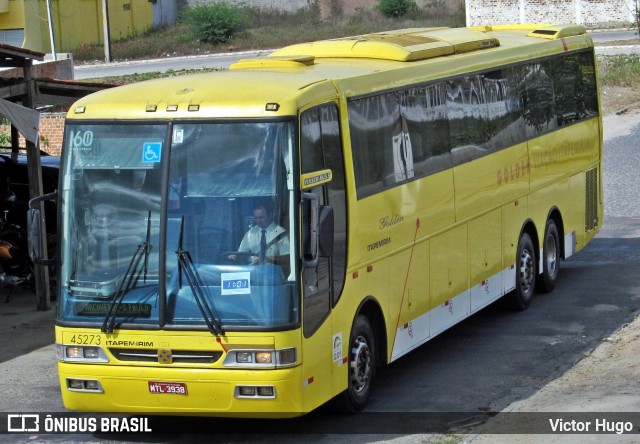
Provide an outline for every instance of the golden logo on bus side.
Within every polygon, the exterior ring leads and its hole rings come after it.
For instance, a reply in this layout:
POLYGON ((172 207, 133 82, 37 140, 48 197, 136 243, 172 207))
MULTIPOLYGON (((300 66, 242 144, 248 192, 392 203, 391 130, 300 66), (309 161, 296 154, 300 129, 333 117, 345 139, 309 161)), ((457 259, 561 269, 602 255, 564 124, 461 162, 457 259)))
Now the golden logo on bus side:
POLYGON ((301 175, 301 188, 304 189, 309 188, 323 184, 332 181, 332 172, 329 168, 325 170, 322 170, 304 174, 301 175))
POLYGON ((534 151, 531 155, 531 159, 523 159, 514 163, 500 167, 497 171, 497 184, 502 185, 530 174, 532 169, 545 168, 577 157, 582 153, 587 153, 592 144, 589 139, 584 138, 574 141, 567 141, 550 149, 534 151))
POLYGON ((516 162, 498 169, 497 172, 497 184, 500 185, 505 184, 509 182, 524 176, 530 174, 530 163, 529 159, 524 159, 519 162, 516 162))
POLYGON ((390 216, 385 216, 379 219, 379 230, 383 230, 392 226, 403 222, 404 221, 404 217, 394 213, 390 216))

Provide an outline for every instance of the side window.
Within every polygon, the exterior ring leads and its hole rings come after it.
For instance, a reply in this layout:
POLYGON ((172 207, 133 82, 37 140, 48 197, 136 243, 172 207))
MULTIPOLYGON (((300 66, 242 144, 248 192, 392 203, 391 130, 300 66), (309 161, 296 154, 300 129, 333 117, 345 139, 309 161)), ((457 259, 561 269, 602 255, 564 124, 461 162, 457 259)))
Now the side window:
POLYGON ((327 106, 320 109, 322 138, 325 164, 325 168, 331 169, 333 173, 333 180, 326 185, 326 189, 328 196, 328 203, 333 208, 334 224, 334 233, 333 254, 331 258, 333 298, 334 304, 339 299, 344 285, 346 270, 347 238, 347 220, 346 197, 343 153, 338 111, 336 106, 327 106))
POLYGON ((451 167, 450 142, 449 126, 446 99, 446 83, 438 83, 429 86, 412 88, 399 92, 402 122, 404 130, 408 136, 412 153, 413 166, 415 177, 422 177, 451 167))
POLYGON ((413 177, 413 155, 411 147, 411 141, 407 134, 406 125, 401 119, 398 93, 389 93, 381 95, 357 99, 349 101, 349 120, 357 190, 358 197, 362 198, 376 193, 413 177))
POLYGON ((548 73, 548 68, 547 64, 539 63, 532 63, 524 66, 524 70, 522 78, 522 83, 524 88, 523 99, 524 105, 523 114, 527 138, 532 138, 557 128, 556 107, 555 93, 553 88, 552 73, 548 73))
POLYGON ((584 107, 584 98, 582 80, 582 76, 580 70, 580 58, 579 54, 572 54, 553 59, 547 62, 548 68, 554 75, 554 88, 555 92, 558 126, 566 125, 580 119, 585 116, 584 107))
POLYGON ((581 64, 580 68, 582 77, 584 101, 584 107, 585 117, 592 117, 598 115, 599 112, 594 60, 593 57, 593 53, 589 52, 584 52, 580 54, 581 58, 581 64))
POLYGON ((474 75, 447 81, 447 104, 450 127, 451 152, 454 165, 462 164, 487 154, 488 150, 486 143, 488 139, 486 123, 488 119, 488 110, 484 94, 483 75, 474 75))
MULTIPOLYGON (((310 191, 319 197, 321 205, 329 205, 333 208, 334 220, 334 230, 333 253, 331 257, 321 257, 317 266, 304 268, 303 273, 303 294, 304 314, 303 323, 305 336, 309 337, 321 324, 331 310, 332 302, 338 300, 344 284, 346 268, 346 200, 344 170, 339 120, 337 107, 332 104, 306 110, 301 116, 301 135, 300 139, 301 161, 301 171, 305 173, 327 169, 332 169, 333 177, 330 182, 304 191, 310 191)), ((302 207, 303 227, 308 226, 309 214, 309 206, 302 207)))
POLYGON ((519 143, 524 140, 524 128, 522 120, 522 105, 518 89, 518 83, 515 76, 516 71, 512 69, 500 69, 485 74, 483 79, 484 89, 484 94, 487 104, 487 119, 485 123, 488 149, 493 152, 519 143))
POLYGON ((593 54, 589 52, 561 55, 542 62, 529 64, 525 66, 523 102, 525 123, 527 127, 527 137, 535 137, 541 134, 598 114, 598 103, 593 54))
POLYGON ((301 173, 307 173, 324 169, 324 162, 322 144, 320 123, 319 119, 320 117, 317 109, 313 109, 302 114, 301 119, 301 135, 300 139, 301 147, 301 173))

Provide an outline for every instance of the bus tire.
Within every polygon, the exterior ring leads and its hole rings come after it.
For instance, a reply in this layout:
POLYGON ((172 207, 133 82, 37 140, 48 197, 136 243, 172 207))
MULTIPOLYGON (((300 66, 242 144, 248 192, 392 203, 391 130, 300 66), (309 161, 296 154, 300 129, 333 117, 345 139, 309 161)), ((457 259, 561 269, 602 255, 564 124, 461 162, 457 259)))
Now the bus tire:
POLYGON ((347 389, 338 397, 338 406, 340 410, 353 413, 361 411, 366 405, 370 397, 375 376, 376 368, 376 350, 375 337, 370 323, 367 317, 363 315, 357 315, 350 335, 348 363, 349 361, 348 376, 348 384, 347 389))
POLYGON ((515 289, 510 296, 510 304, 512 308, 522 311, 527 309, 532 299, 535 289, 535 284, 537 272, 535 253, 532 240, 528 233, 523 232, 519 240, 518 245, 516 259, 516 281, 515 289))
POLYGON ((536 290, 540 292, 547 293, 551 292, 554 288, 559 275, 561 254, 558 229, 554 220, 548 219, 546 226, 543 241, 542 262, 542 272, 536 282, 536 290))

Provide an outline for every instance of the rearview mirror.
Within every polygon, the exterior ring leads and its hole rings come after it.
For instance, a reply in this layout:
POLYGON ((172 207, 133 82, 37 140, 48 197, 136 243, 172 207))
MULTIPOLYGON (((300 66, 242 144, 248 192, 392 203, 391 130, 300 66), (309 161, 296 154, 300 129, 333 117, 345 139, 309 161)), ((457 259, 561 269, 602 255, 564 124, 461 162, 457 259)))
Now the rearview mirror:
POLYGON ((43 244, 42 240, 41 203, 47 201, 53 201, 57 200, 57 191, 34 198, 29 201, 29 209, 27 213, 28 252, 30 257, 35 264, 44 265, 49 265, 54 263, 54 261, 42 258, 43 254, 42 250, 43 244))
POLYGON ((314 193, 302 193, 303 205, 303 220, 304 252, 304 266, 310 268, 317 267, 320 257, 324 257, 331 256, 333 251, 334 223, 333 218, 333 208, 329 206, 319 205, 319 196, 314 193))

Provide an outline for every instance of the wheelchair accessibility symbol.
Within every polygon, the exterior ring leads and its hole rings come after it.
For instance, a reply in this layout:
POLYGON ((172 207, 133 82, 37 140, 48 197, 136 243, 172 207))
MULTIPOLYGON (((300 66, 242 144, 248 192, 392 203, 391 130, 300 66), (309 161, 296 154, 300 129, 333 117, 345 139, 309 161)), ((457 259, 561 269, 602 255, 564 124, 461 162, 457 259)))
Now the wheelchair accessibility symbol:
POLYGON ((143 144, 142 163, 160 163, 161 154, 162 142, 148 142, 143 144))

